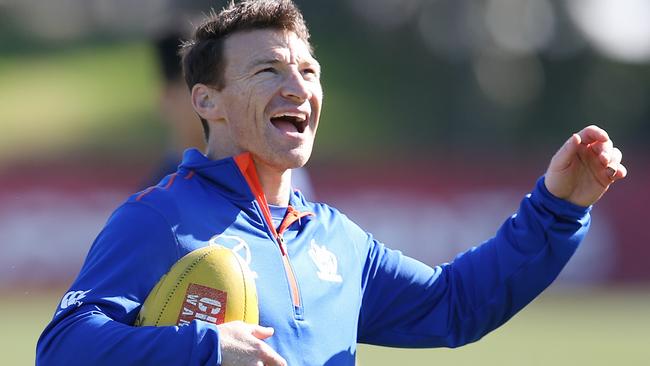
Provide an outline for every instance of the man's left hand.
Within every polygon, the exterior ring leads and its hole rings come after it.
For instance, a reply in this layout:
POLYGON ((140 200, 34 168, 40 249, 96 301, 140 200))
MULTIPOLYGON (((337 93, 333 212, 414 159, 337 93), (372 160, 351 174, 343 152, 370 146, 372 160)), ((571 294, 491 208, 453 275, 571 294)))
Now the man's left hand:
POLYGON ((627 175, 627 169, 621 164, 622 152, 614 146, 606 131, 596 126, 592 125, 572 135, 553 157, 545 175, 545 184, 550 193, 558 197, 580 206, 590 206, 600 199, 612 183, 623 178, 627 175))

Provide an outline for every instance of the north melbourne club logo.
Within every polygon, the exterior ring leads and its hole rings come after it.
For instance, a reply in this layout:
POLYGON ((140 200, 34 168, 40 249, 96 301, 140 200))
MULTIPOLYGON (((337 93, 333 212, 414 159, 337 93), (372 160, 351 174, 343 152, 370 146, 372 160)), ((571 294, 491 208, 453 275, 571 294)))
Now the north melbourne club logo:
POLYGON ((341 275, 337 273, 338 269, 338 264, 336 256, 324 246, 319 246, 313 239, 308 253, 318 269, 317 275, 321 280, 339 283, 343 281, 341 275))
POLYGON ((192 283, 188 287, 183 305, 178 317, 177 325, 182 326, 189 325, 193 319, 198 319, 214 324, 221 324, 225 322, 225 318, 227 298, 227 293, 216 289, 192 283))

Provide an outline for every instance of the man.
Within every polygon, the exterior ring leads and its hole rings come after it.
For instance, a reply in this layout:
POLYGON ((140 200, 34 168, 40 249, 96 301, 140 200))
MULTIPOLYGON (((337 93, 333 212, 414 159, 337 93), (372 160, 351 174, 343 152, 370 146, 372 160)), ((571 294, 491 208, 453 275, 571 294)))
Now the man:
MULTIPOLYGON (((208 137, 203 135, 207 130, 202 130, 196 114, 191 105, 188 91, 182 75, 181 61, 179 50, 183 37, 178 30, 165 33, 154 41, 157 59, 160 63, 162 87, 160 101, 160 107, 164 121, 169 128, 169 142, 161 160, 146 182, 145 187, 157 184, 166 176, 175 172, 181 161, 183 151, 193 146, 203 151, 208 137)), ((313 190, 310 179, 306 169, 301 168, 292 171, 292 187, 299 189, 307 197, 313 197, 313 190)))
POLYGON ((208 136, 207 154, 188 149, 178 172, 162 181, 157 187, 132 196, 122 207, 118 208, 96 240, 79 275, 37 345, 37 364, 148 365, 354 365, 356 342, 401 347, 455 347, 477 340, 509 319, 551 283, 573 253, 588 228, 590 205, 597 201, 613 182, 626 176, 620 152, 602 129, 591 125, 569 138, 553 157, 544 177, 540 178, 530 195, 523 199, 517 214, 508 219, 493 238, 456 258, 452 263, 432 268, 385 247, 334 208, 311 202, 290 187, 291 169, 304 165, 310 156, 321 109, 320 67, 312 54, 307 30, 300 13, 289 0, 248 1, 232 5, 198 27, 193 40, 184 46, 184 69, 194 108, 202 120, 208 136), (260 326, 234 322, 214 326, 197 320, 184 327, 131 327, 148 292, 173 263, 191 250, 215 243, 233 247, 229 237, 247 245, 251 254, 250 269, 255 272, 260 308, 260 326))

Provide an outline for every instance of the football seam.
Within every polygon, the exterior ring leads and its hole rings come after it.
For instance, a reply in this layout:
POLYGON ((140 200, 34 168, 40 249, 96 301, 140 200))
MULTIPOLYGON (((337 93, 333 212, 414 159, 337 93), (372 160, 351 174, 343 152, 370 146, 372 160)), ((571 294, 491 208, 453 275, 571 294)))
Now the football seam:
MULTIPOLYGON (((176 284, 168 295, 163 306, 162 307, 156 320, 155 325, 158 326, 161 318, 163 315, 169 303, 173 297, 181 283, 182 283, 188 272, 190 271, 200 262, 208 255, 213 251, 209 250, 198 258, 195 259, 182 273, 179 277, 179 279, 176 284)), ((212 249, 214 248, 209 248, 212 249)))

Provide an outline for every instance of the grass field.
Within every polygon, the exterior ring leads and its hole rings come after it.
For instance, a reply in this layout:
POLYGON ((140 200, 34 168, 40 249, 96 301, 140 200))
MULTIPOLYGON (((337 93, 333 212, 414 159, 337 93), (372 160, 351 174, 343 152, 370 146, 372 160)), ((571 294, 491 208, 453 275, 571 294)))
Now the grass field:
MULTIPOLYGON (((619 289, 601 290, 553 291, 544 295, 506 325, 477 343, 457 349, 409 350, 360 346, 358 359, 361 366, 376 365, 430 365, 439 364, 461 366, 551 365, 555 366, 572 365, 636 365, 641 366, 650 365, 650 288, 638 288, 623 290, 619 289)), ((0 301, 0 344, 2 348, 0 365, 33 365, 35 343, 42 329, 49 320, 56 304, 63 291, 47 293, 29 291, 13 293, 4 292, 0 301)))
POLYGON ((128 150, 140 150, 160 143, 163 126, 157 113, 158 83, 153 50, 147 43, 138 42, 121 43, 91 44, 61 50, 34 50, 34 53, 4 55, 0 59, 0 120, 4 131, 0 136, 0 163, 13 159, 37 158, 85 148, 120 150, 114 148, 117 142, 128 150), (31 129, 24 126, 38 126, 38 134, 31 129), (33 100, 39 100, 39 108, 33 108, 33 100))

